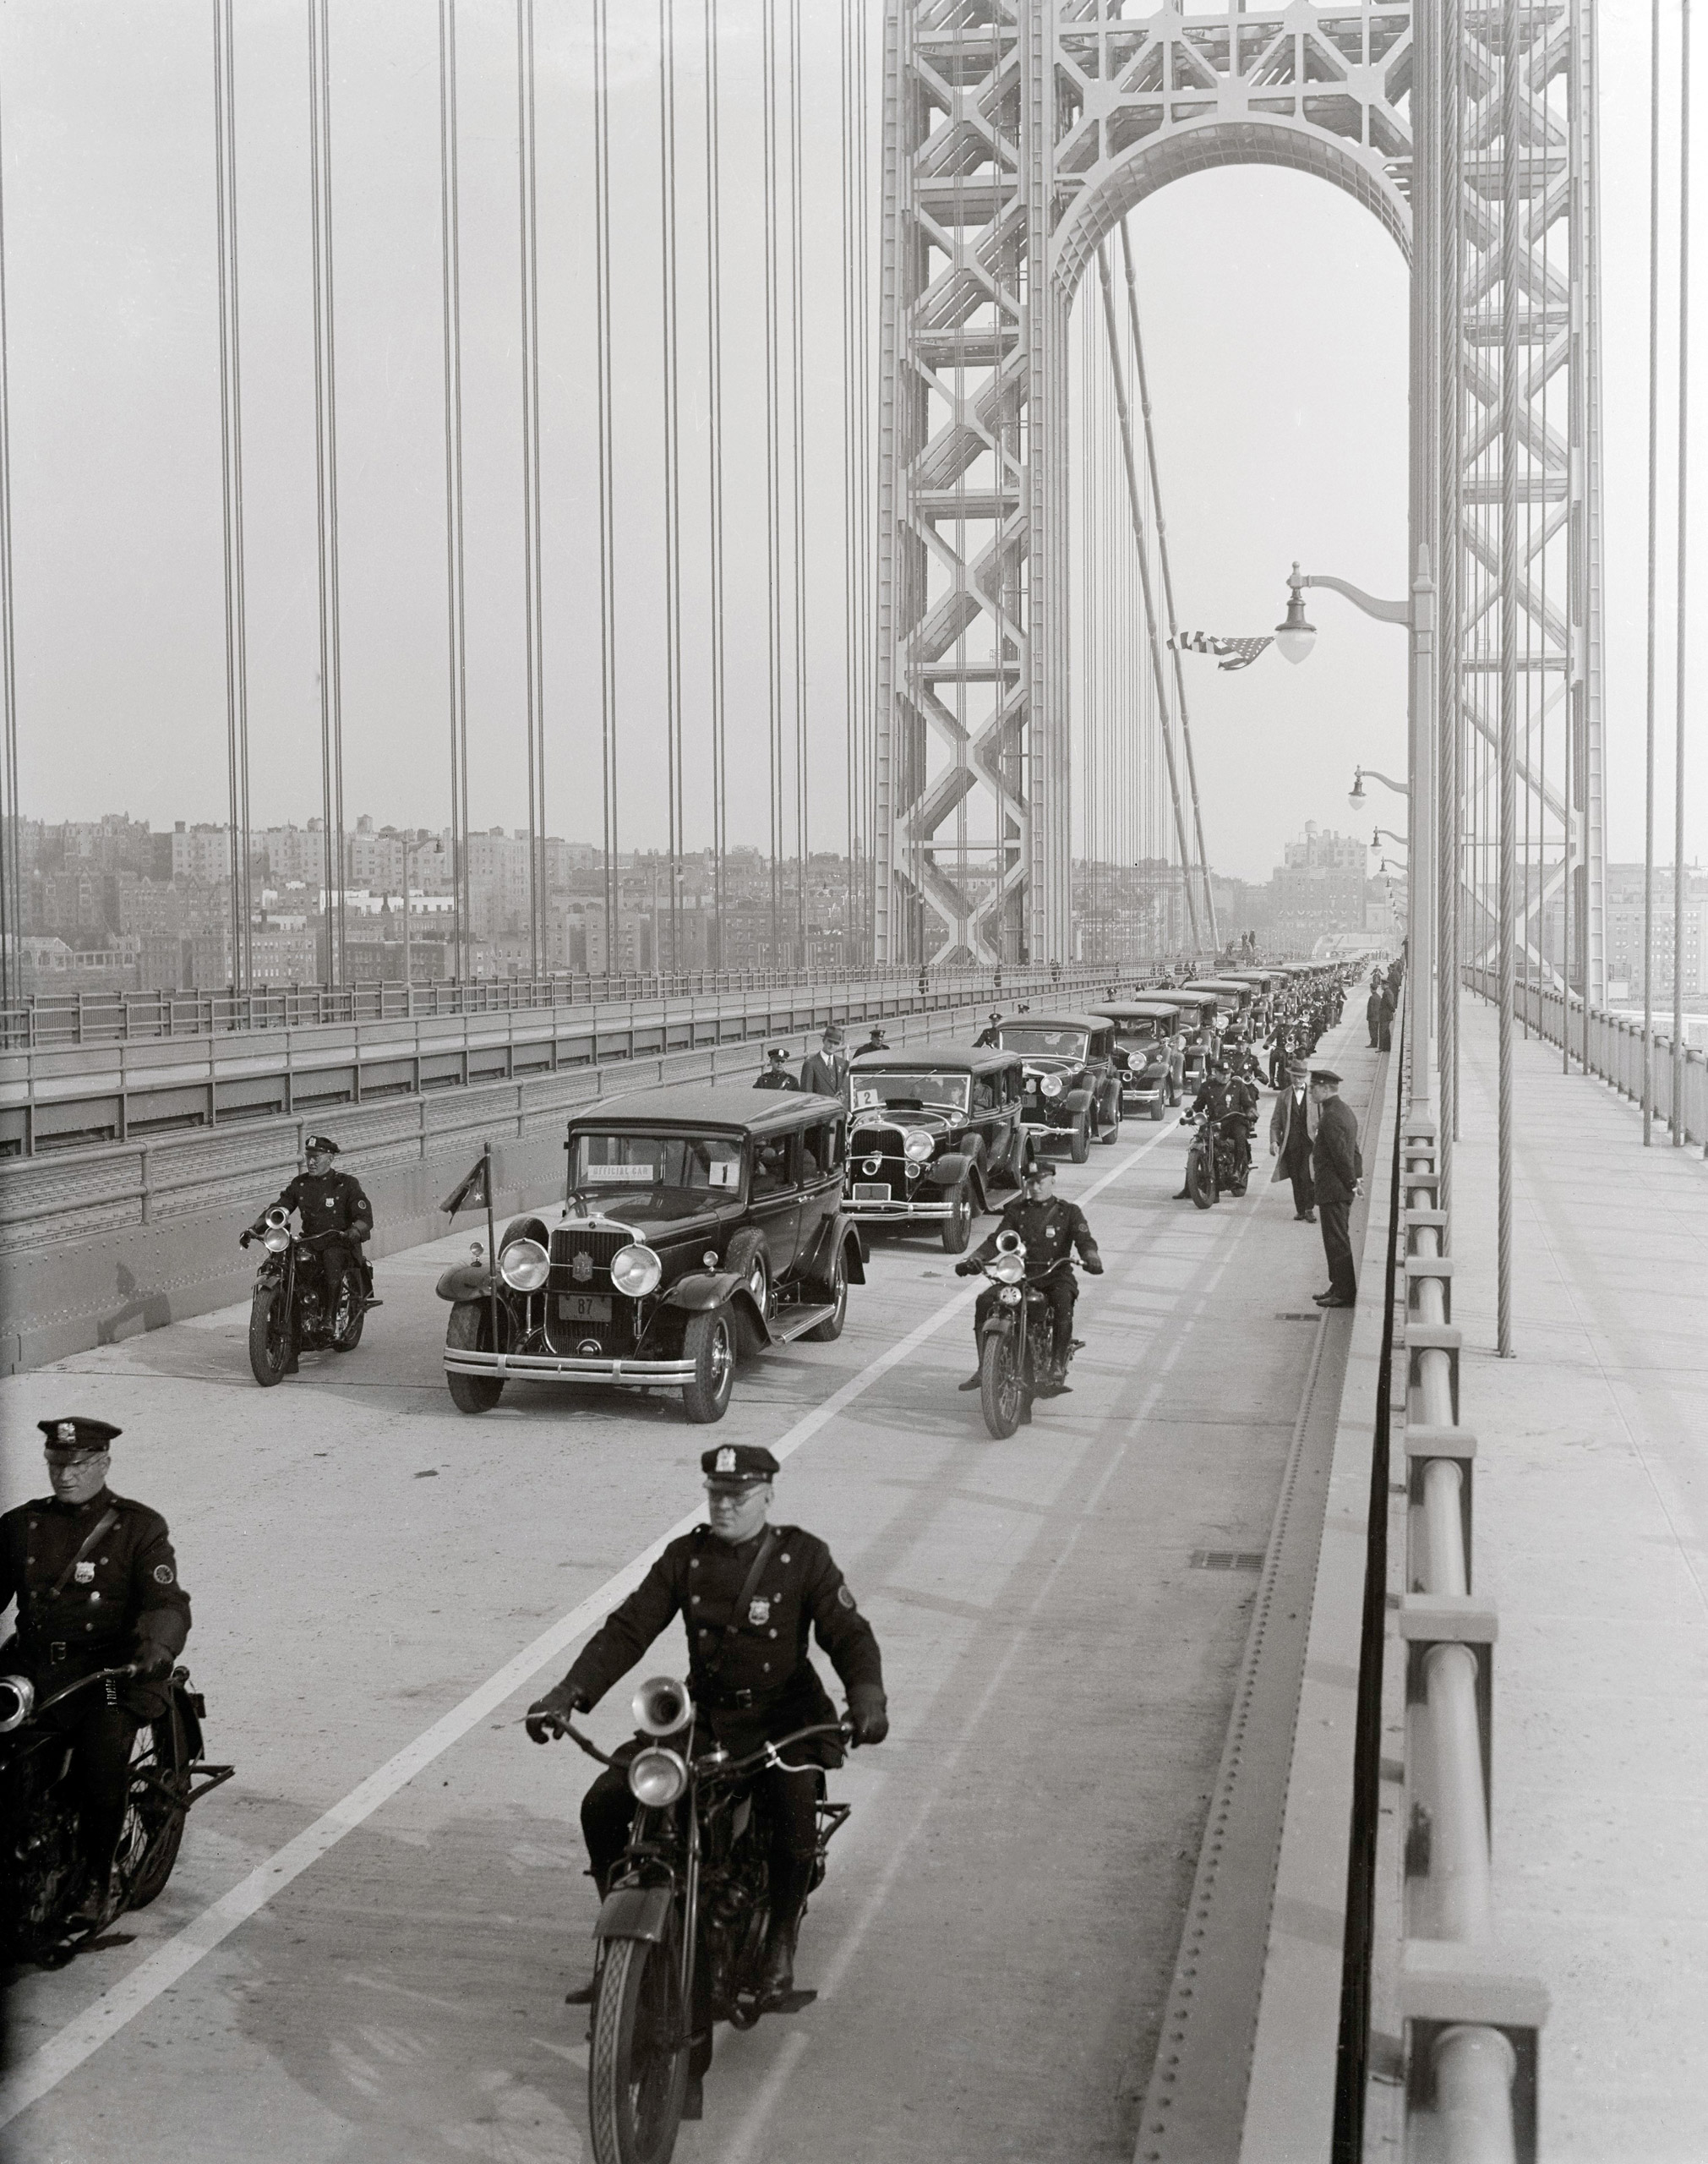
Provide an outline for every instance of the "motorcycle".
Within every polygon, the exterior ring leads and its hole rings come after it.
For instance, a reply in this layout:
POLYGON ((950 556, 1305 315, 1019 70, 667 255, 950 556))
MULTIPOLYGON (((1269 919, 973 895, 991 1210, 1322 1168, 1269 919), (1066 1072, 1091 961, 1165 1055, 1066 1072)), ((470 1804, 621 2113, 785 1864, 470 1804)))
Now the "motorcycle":
POLYGON ((112 1898, 101 1917, 74 1927, 70 1910, 87 1875, 78 1805, 71 1790, 72 1737, 46 1716, 86 1691, 115 1689, 140 1672, 131 1664, 99 1669, 39 1702, 29 1678, 0 1675, 0 1850, 7 1866, 0 1874, 0 1959, 59 1968, 122 1915, 151 1904, 166 1885, 178 1855, 186 1815, 195 1802, 234 1776, 234 1767, 205 1762, 201 1728, 205 1706, 182 1665, 172 1670, 166 1713, 139 1728, 130 1768, 130 1795, 114 1858, 112 1898))
POLYGON ((1252 1163, 1250 1136, 1245 1121, 1233 1115, 1218 1119, 1207 1114, 1200 1121, 1189 1150, 1184 1183, 1196 1207, 1207 1210, 1218 1201, 1223 1190, 1237 1199, 1246 1194, 1252 1163))
MULTIPOLYGON (((769 1924, 769 1831, 754 1774, 781 1762, 788 1747, 821 1735, 853 1736, 848 1722, 810 1725, 737 1760, 717 1746, 696 1755, 693 1702, 684 1684, 664 1676, 643 1683, 632 1702, 636 1724, 652 1740, 627 1758, 627 1782, 637 1805, 626 1853, 603 1899, 596 1928, 597 1965, 589 2036, 589 2118, 596 2164, 668 2164, 682 2117, 693 2043, 721 2019, 747 2030, 767 2011, 798 2011, 816 1995, 797 1991, 779 2004, 764 2003, 756 1986, 769 1924)), ((823 1883, 827 1844, 852 1809, 820 1796, 815 1866, 808 1891, 823 1883)), ((620 1764, 565 1719, 561 1731, 604 1766, 620 1764)))
MULTIPOLYGON (((1050 1374, 1054 1338, 1054 1313, 1042 1287, 1055 1271, 1070 1266, 1065 1256, 1038 1270, 1029 1268, 1019 1234, 1006 1230, 997 1234, 997 1254, 967 1274, 985 1273, 998 1283, 998 1296, 981 1329, 980 1347, 980 1405, 989 1431, 996 1440, 1006 1440, 1033 1418, 1033 1403, 1041 1380, 1050 1374)), ((1079 1341, 1071 1339, 1063 1368, 1063 1375, 1079 1341)))
POLYGON ((304 1267, 319 1248, 334 1242, 353 1247, 348 1234, 305 1236, 291 1231, 288 1210, 276 1204, 267 1210, 259 1232, 245 1231, 239 1242, 245 1249, 258 1237, 267 1252, 254 1283, 248 1349, 253 1374, 261 1387, 273 1386, 283 1379, 300 1351, 327 1349, 343 1353, 355 1349, 362 1338, 371 1271, 358 1254, 353 1254, 342 1280, 336 1314, 326 1315, 323 1280, 318 1261, 304 1267))

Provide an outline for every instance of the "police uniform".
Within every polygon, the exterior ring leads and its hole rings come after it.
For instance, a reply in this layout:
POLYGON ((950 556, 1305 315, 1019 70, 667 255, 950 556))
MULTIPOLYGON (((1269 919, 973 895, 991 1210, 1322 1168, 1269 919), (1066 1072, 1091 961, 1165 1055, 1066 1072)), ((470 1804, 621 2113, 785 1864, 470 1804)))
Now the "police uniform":
MULTIPOLYGON (((975 1266, 990 1261, 998 1252, 998 1238, 1004 1231, 1019 1234, 1029 1270, 1038 1271, 1077 1254, 1094 1275, 1102 1271, 1100 1255, 1085 1216, 1077 1205, 1050 1194, 1033 1202, 1023 1195, 1008 1202, 993 1232, 956 1268, 958 1275, 971 1275, 975 1266)), ((1078 1288, 1071 1270, 1056 1270, 1039 1287, 1053 1310, 1052 1357, 1058 1364, 1066 1358, 1078 1288)), ((1003 1288, 992 1284, 980 1293, 974 1311, 975 1347, 981 1347, 984 1325, 1003 1288)))
MULTIPOLYGON (((357 1289, 365 1294, 367 1273, 359 1249, 373 1230, 373 1208, 358 1180, 352 1174, 334 1171, 319 1173, 306 1171, 292 1179, 279 1196, 277 1206, 298 1213, 304 1238, 313 1242, 322 1268, 328 1323, 336 1314, 346 1268, 353 1260, 363 1276, 357 1289)), ((324 1136, 309 1136, 304 1142, 305 1155, 324 1150, 337 1155, 339 1146, 324 1136)))
MULTIPOLYGON (((79 1505, 52 1496, 28 1502, 0 1516, 0 1610, 17 1600, 16 1633, 0 1652, 0 1665, 25 1674, 43 1697, 101 1669, 139 1661, 150 1673, 102 1691, 91 1687, 47 1717, 72 1739, 89 1858, 102 1876, 116 1846, 128 1793, 128 1762, 137 1728, 167 1712, 169 1670, 188 1637, 191 1604, 180 1582, 166 1523, 159 1512, 103 1487, 79 1505)), ((52 1449, 104 1451, 122 1431, 109 1424, 81 1417, 38 1423, 52 1449)))

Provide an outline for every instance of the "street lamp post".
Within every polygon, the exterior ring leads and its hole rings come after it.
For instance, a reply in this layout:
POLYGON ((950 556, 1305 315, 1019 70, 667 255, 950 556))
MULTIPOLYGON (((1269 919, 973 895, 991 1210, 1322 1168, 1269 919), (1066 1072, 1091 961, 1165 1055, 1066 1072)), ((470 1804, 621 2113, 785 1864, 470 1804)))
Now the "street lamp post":
POLYGON ((1434 735, 1435 588, 1428 547, 1420 544, 1409 600, 1394 602, 1373 597, 1350 582, 1324 574, 1303 575, 1296 561, 1287 582, 1289 598, 1285 614, 1274 635, 1283 657, 1294 664, 1304 661, 1314 646, 1316 632, 1304 616, 1303 592, 1307 587, 1325 588, 1342 595, 1373 620, 1405 627, 1410 633, 1412 675, 1408 783, 1398 784, 1372 769, 1360 768, 1351 800, 1354 810, 1363 809, 1362 777, 1366 772, 1411 800, 1411 841, 1407 880, 1408 1019, 1411 1053, 1410 1119, 1414 1133, 1432 1128, 1433 917, 1435 827, 1434 735))

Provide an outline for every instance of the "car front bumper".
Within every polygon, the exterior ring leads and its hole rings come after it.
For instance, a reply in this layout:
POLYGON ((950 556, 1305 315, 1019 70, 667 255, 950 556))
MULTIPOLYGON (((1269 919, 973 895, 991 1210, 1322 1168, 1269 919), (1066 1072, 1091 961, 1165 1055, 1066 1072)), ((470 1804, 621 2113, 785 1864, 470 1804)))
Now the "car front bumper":
POLYGON ((481 1349, 446 1349, 443 1362, 445 1373, 489 1377, 495 1380, 594 1381, 632 1387, 679 1387, 694 1381, 696 1370, 694 1360, 627 1356, 587 1357, 504 1353, 481 1349))
POLYGON ((930 1199, 911 1199, 883 1201, 845 1199, 843 1206, 843 1215, 854 1221, 876 1223, 921 1221, 940 1222, 953 1214, 954 1205, 937 1190, 930 1190, 930 1199))

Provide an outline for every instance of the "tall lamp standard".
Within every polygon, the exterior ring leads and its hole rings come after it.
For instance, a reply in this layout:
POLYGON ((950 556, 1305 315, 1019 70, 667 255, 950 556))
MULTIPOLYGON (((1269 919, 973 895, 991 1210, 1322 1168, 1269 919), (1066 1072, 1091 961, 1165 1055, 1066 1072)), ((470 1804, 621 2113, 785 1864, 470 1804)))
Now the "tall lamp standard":
POLYGON ((1296 560, 1287 582, 1288 599, 1283 621, 1275 627, 1275 643, 1285 658, 1296 664, 1306 659, 1314 647, 1317 632, 1304 614, 1303 591, 1308 587, 1325 588, 1340 594, 1371 618, 1408 630, 1413 675, 1407 784, 1398 784, 1372 769, 1359 768, 1350 801, 1355 812, 1364 807, 1362 780, 1365 773, 1411 799, 1411 844, 1407 882, 1408 1015, 1411 1052, 1410 1118, 1415 1132, 1432 1123, 1433 1012, 1433 915, 1435 840, 1434 716, 1435 588, 1428 548, 1420 546, 1409 600, 1392 601, 1375 598, 1348 581, 1324 574, 1305 575, 1296 560))

